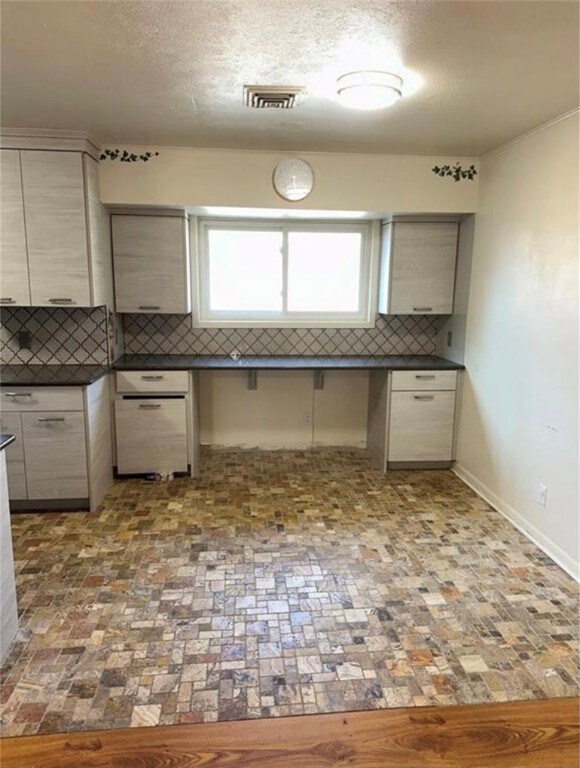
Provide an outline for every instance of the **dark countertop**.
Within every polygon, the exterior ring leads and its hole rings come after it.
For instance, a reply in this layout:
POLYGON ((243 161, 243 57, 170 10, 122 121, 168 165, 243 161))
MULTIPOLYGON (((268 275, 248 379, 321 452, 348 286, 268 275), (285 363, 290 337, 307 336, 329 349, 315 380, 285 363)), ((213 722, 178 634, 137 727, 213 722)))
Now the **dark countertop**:
POLYGON ((384 356, 380 357, 360 356, 252 356, 242 357, 237 361, 225 356, 220 357, 187 355, 125 355, 117 360, 112 367, 118 370, 180 370, 243 369, 286 370, 321 369, 341 369, 428 370, 463 370, 464 366, 437 356, 384 356))
POLYGON ((0 371, 0 386, 71 386, 82 386, 91 384, 109 372, 109 366, 85 365, 3 365, 0 371))
POLYGON ((11 434, 5 433, 0 433, 0 451, 7 447, 15 440, 15 436, 11 434))

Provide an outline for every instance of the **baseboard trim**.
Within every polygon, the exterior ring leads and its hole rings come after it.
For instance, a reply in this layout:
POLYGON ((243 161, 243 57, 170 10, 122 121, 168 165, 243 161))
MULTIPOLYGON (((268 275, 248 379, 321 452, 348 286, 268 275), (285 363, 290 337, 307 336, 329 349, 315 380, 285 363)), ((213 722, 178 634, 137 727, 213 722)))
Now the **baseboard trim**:
POLYGON ((535 526, 530 523, 516 510, 496 495, 486 486, 482 483, 471 473, 456 462, 451 471, 494 509, 498 512, 555 562, 561 568, 576 581, 580 583, 580 565, 535 526))

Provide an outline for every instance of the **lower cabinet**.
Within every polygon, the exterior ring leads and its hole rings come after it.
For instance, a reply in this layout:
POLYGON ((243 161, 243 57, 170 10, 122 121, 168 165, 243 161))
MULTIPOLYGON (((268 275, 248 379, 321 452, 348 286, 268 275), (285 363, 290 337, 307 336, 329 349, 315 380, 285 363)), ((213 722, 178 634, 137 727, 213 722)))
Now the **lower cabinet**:
POLYGON ((4 450, 6 461, 8 484, 8 491, 10 500, 21 500, 27 498, 27 490, 21 417, 20 413, 3 413, 0 418, 1 432, 15 435, 15 441, 4 450))
POLYGON ((47 412, 22 413, 22 425, 28 494, 30 499, 83 499, 89 496, 84 412, 47 412))
POLYGON ((458 384, 458 372, 453 370, 417 371, 371 372, 369 381, 368 450, 385 471, 390 468, 437 467, 450 466, 454 458, 458 384))
POLYGON ((116 443, 116 468, 119 475, 184 473, 189 471, 192 476, 197 473, 199 464, 199 431, 197 413, 197 376, 187 371, 142 371, 116 371, 116 393, 114 401, 116 443))
POLYGON ((115 414, 117 441, 117 469, 120 474, 186 472, 188 468, 188 448, 186 402, 184 397, 173 399, 169 398, 151 399, 120 399, 115 401, 115 414))
POLYGON ((0 423, 2 431, 14 434, 17 439, 6 450, 9 495, 13 509, 40 509, 58 506, 97 509, 112 482, 112 451, 109 382, 107 375, 87 387, 5 387, 0 390, 2 409, 0 423))
POLYGON ((388 460, 392 462, 405 462, 452 461, 455 405, 455 391, 441 391, 439 392, 392 392, 391 399, 388 460))

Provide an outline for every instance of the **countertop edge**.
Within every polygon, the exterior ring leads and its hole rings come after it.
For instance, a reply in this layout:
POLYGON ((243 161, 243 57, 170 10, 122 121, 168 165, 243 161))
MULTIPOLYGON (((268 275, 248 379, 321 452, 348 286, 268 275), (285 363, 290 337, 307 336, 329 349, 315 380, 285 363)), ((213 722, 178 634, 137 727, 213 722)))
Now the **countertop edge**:
POLYGON ((15 436, 11 434, 7 433, 2 433, 4 434, 0 434, 0 452, 6 448, 16 440, 15 436))
MULTIPOLYGON (((32 387, 62 387, 89 386, 110 373, 112 369, 108 366, 92 366, 95 370, 84 376, 68 376, 65 370, 61 370, 54 374, 54 378, 48 380, 44 378, 42 372, 54 367, 49 365, 45 366, 40 365, 30 366, 30 368, 38 368, 38 371, 31 370, 26 372, 27 366, 19 364, 18 366, 2 365, 0 372, 0 388, 23 386, 32 387), (10 368, 19 368, 18 374, 10 375, 10 368)), ((69 366, 74 368, 79 366, 69 366)), ((68 366, 62 366, 63 369, 68 366)))
POLYGON ((307 357, 299 359, 291 356, 277 358, 269 357, 248 357, 235 361, 225 357, 187 356, 173 359, 159 355, 143 356, 127 356, 114 362, 112 368, 116 371, 157 370, 314 370, 318 369, 337 370, 465 370, 465 365, 436 356, 392 356, 392 360, 376 357, 361 357, 348 356, 312 358, 307 357))

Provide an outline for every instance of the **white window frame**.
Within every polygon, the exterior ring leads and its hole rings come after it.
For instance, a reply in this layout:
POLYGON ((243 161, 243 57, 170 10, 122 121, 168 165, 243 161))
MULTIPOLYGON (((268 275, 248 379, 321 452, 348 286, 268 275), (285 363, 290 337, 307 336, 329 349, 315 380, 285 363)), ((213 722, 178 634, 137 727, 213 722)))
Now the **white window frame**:
POLYGON ((380 221, 272 219, 201 218, 196 221, 192 216, 191 226, 193 294, 197 299, 193 316, 193 327, 230 327, 243 328, 266 327, 301 327, 318 328, 333 327, 340 328, 371 327, 375 326, 377 305, 380 221), (356 232, 362 235, 359 305, 359 311, 338 313, 322 312, 311 313, 286 311, 280 312, 209 311, 209 298, 208 229, 238 229, 261 231, 268 230, 281 231, 283 236, 284 308, 286 305, 288 249, 287 250, 288 232, 356 232))

